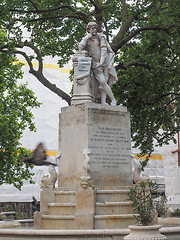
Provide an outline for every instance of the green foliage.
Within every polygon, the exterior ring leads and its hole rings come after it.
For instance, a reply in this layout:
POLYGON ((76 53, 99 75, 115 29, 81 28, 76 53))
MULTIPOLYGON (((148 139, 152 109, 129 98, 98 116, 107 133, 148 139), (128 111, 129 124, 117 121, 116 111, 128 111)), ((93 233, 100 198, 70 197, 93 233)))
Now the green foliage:
MULTIPOLYGON (((21 157, 29 156, 30 152, 20 146, 20 139, 22 136, 23 131, 27 126, 31 131, 35 131, 35 127, 33 121, 33 115, 31 111, 31 108, 39 106, 39 103, 31 90, 27 88, 26 84, 18 84, 16 80, 22 78, 21 65, 12 63, 16 60, 12 55, 8 55, 7 53, 0 53, 0 185, 5 183, 12 184, 17 188, 20 189, 23 184, 23 180, 28 180, 32 183, 32 175, 33 175, 30 171, 33 166, 25 165, 19 160, 23 158, 21 157)), ((3 37, 2 33, 0 37, 3 37)))
POLYGON ((15 217, 16 220, 24 219, 28 219, 29 218, 27 213, 23 212, 16 212, 15 217))
POLYGON ((155 202, 156 212, 158 213, 158 217, 164 217, 166 214, 168 209, 166 196, 159 196, 159 197, 155 202))
POLYGON ((153 140, 156 140, 156 145, 168 144, 171 138, 176 143, 174 136, 180 128, 179 124, 180 114, 180 102, 179 100, 180 96, 179 71, 180 67, 179 54, 180 34, 178 29, 177 16, 180 16, 176 8, 180 3, 176 1, 164 1, 164 10, 162 11, 162 7, 157 6, 148 12, 141 14, 141 18, 146 20, 137 21, 136 23, 139 27, 144 28, 148 26, 160 26, 165 28, 168 26, 173 26, 172 28, 166 31, 156 30, 142 31, 136 36, 137 37, 121 47, 121 54, 116 57, 118 62, 122 63, 122 65, 118 72, 119 81, 114 87, 114 91, 120 103, 122 103, 127 106, 131 114, 132 138, 135 143, 135 147, 140 148, 143 154, 150 153, 154 147, 153 140))
MULTIPOLYGON (((156 145, 168 144, 171 138, 176 143, 175 134, 180 130, 180 86, 179 82, 180 72, 180 63, 179 59, 180 51, 180 12, 179 10, 180 4, 179 0, 144 0, 140 1, 98 0, 89 1, 85 0, 34 0, 30 1, 12 0, 1 1, 0 9, 1 15, 0 20, 1 28, 0 51, 5 51, 15 54, 19 48, 23 56, 24 49, 22 48, 28 43, 23 40, 27 40, 33 51, 38 50, 32 56, 26 56, 26 60, 30 62, 35 58, 42 60, 44 56, 59 56, 59 65, 62 67, 72 56, 77 49, 78 44, 85 34, 86 24, 90 21, 97 21, 100 30, 105 34, 115 53, 115 63, 118 76, 118 83, 112 87, 119 104, 126 105, 131 114, 131 121, 132 139, 136 147, 140 149, 142 154, 149 154, 153 151, 154 145, 154 139, 156 145), (24 39, 22 29, 27 30, 24 39)), ((38 78, 40 73, 29 69, 34 76, 43 83, 43 79, 38 78)), ((58 94, 69 103, 70 96, 58 94)), ((49 89, 53 91, 54 86, 49 89)), ((54 92, 57 94, 57 88, 54 92)), ((147 161, 142 164, 145 165, 147 161)))
POLYGON ((134 211, 135 215, 134 216, 136 220, 136 222, 142 225, 151 225, 153 222, 154 217, 156 212, 153 203, 153 198, 152 194, 157 191, 158 185, 155 183, 151 181, 146 181, 148 182, 142 181, 141 183, 132 188, 128 194, 129 195, 129 199, 128 200, 132 201, 132 206, 134 207, 134 211))
POLYGON ((177 208, 177 209, 172 212, 172 216, 175 217, 180 217, 180 209, 177 208))

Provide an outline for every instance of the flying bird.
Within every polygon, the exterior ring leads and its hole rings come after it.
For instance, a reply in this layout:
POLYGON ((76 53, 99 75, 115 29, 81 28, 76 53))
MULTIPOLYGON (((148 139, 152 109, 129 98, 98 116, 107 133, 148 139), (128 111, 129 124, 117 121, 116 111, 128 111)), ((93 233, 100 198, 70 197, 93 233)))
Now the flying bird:
POLYGON ((26 162, 33 164, 37 166, 50 165, 57 166, 57 165, 48 161, 44 161, 47 159, 47 156, 44 148, 42 143, 39 143, 38 145, 32 154, 32 156, 25 158, 21 159, 21 161, 26 162))

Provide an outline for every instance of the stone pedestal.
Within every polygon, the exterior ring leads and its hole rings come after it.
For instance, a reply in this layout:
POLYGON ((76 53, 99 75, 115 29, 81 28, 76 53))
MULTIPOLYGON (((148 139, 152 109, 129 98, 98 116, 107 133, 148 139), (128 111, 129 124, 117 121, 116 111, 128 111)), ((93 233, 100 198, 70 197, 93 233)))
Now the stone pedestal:
POLYGON ((89 103, 83 103, 76 105, 63 108, 60 117, 59 135, 60 137, 60 150, 62 153, 59 166, 59 187, 71 190, 75 190, 79 188, 80 184, 80 178, 88 173, 96 188, 108 187, 127 186, 132 185, 132 169, 130 153, 131 146, 130 133, 130 116, 125 106, 114 106, 89 103))
POLYGON ((42 229, 42 213, 40 212, 35 212, 34 215, 34 228, 37 229, 42 229))
POLYGON ((75 229, 123 229, 134 223, 133 210, 131 202, 127 201, 129 190, 132 186, 131 148, 130 133, 130 115, 127 111, 126 107, 97 104, 88 102, 78 104, 63 108, 60 115, 59 130, 59 149, 61 153, 59 165, 58 187, 54 189, 42 189, 41 194, 41 212, 35 216, 35 220, 36 228, 47 229, 62 229, 66 230, 75 229))
POLYGON ((90 75, 91 63, 91 59, 86 51, 78 51, 73 57, 72 59, 74 68, 74 72, 73 89, 73 96, 71 102, 72 105, 77 104, 84 102, 93 102, 94 100, 92 93, 92 84, 90 75))

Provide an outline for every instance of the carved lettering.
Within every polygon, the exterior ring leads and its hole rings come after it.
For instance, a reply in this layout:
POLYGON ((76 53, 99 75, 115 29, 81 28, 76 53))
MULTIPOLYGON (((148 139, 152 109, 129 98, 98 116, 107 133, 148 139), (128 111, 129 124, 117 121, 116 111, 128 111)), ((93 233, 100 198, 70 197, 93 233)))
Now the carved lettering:
POLYGON ((130 132, 125 128, 116 127, 90 126, 90 132, 89 130, 90 140, 89 147, 91 150, 91 166, 94 170, 95 171, 99 169, 103 169, 106 171, 113 171, 118 170, 124 166, 128 165, 130 162, 130 153, 129 155, 130 147, 130 132))

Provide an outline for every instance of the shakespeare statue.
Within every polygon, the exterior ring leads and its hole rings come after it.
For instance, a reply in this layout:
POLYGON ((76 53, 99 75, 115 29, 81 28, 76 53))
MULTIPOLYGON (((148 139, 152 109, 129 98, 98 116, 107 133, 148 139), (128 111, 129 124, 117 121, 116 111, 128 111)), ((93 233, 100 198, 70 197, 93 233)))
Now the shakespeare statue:
POLYGON ((114 54, 109 44, 106 39, 105 35, 102 34, 97 32, 98 27, 96 23, 94 22, 89 22, 87 25, 86 29, 88 34, 85 36, 79 44, 79 51, 81 51, 86 50, 88 53, 90 58, 92 58, 91 67, 91 72, 90 77, 93 84, 91 84, 93 89, 93 96, 97 99, 99 95, 101 99, 101 104, 107 104, 106 99, 107 101, 107 96, 109 97, 111 102, 110 103, 111 105, 115 105, 117 104, 114 96, 111 89, 111 86, 117 82, 117 77, 115 69, 113 65, 114 63, 114 54))

